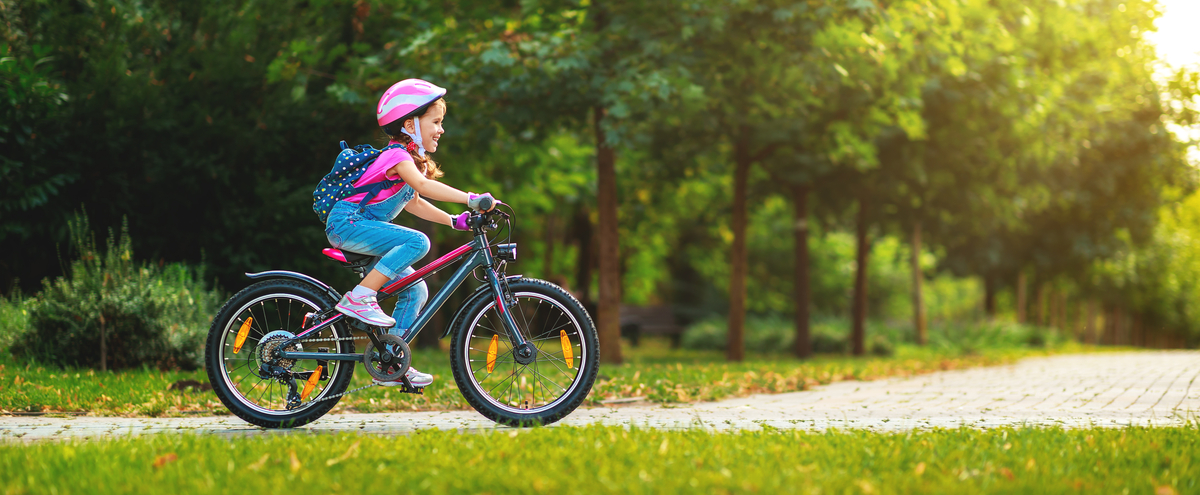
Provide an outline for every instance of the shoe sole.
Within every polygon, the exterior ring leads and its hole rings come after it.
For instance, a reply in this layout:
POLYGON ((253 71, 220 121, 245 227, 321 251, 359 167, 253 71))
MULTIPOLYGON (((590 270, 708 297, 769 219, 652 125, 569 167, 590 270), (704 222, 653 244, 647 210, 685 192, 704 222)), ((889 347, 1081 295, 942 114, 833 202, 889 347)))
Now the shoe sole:
POLYGON ((395 325, 395 321, 393 318, 389 324, 385 321, 373 321, 365 318, 358 314, 352 309, 337 305, 334 309, 345 315, 354 318, 371 325, 383 327, 390 327, 395 325))
MULTIPOLYGON (((373 383, 376 385, 386 387, 392 387, 402 385, 402 382, 398 381, 388 382, 384 382, 373 380, 373 383)), ((432 384, 432 380, 426 383, 417 383, 413 382, 412 385, 415 388, 423 388, 427 386, 432 384)))

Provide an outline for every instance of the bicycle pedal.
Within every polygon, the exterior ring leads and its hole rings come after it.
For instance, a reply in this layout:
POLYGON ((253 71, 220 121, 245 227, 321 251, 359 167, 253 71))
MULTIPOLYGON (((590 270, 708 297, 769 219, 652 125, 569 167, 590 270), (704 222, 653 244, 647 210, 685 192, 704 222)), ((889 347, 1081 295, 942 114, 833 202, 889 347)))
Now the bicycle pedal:
POLYGON ((408 393, 412 394, 423 395, 424 387, 414 387, 401 384, 400 387, 400 391, 403 393, 408 393))

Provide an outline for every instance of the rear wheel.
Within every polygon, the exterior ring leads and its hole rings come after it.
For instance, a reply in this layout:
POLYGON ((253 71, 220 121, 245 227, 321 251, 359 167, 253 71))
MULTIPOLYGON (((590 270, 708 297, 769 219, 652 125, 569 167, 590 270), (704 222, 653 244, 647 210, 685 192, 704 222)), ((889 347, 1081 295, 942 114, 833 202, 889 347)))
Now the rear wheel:
MULTIPOLYGON (((320 288, 296 280, 276 279, 256 283, 239 292, 227 301, 213 321, 206 344, 206 367, 214 392, 232 413, 255 425, 271 428, 294 427, 306 424, 322 416, 336 405, 338 398, 322 400, 339 395, 347 389, 354 369, 354 362, 273 359, 271 354, 305 327, 307 316, 333 307, 338 302, 320 288), (318 377, 298 404, 295 400, 314 373, 318 377)), ((291 345, 290 350, 318 351, 322 348, 335 353, 354 353, 354 342, 350 340, 307 342, 308 339, 351 338, 350 330, 342 325, 331 325, 303 341, 291 345)))
POLYGON ((451 364, 457 385, 470 404, 483 415, 499 423, 512 426, 546 425, 559 420, 575 410, 590 392, 598 370, 598 342, 593 322, 581 304, 563 288, 541 280, 521 278, 510 281, 509 286, 517 304, 508 306, 523 337, 537 349, 533 361, 524 365, 517 362, 494 297, 489 290, 471 301, 455 327, 451 345, 451 364))

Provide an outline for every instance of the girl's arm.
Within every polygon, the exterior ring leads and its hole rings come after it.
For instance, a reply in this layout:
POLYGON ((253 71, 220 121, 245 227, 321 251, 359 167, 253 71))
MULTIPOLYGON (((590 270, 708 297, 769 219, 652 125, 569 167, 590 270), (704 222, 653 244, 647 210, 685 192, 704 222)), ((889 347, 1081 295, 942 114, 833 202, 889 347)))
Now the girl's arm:
POLYGON ((425 220, 435 223, 451 226, 453 221, 452 216, 422 198, 418 197, 408 203, 405 209, 416 216, 425 220))
POLYGON ((435 180, 426 178, 416 167, 414 161, 402 161, 387 172, 388 176, 398 175, 419 194, 435 200, 465 204, 469 201, 469 194, 435 180))

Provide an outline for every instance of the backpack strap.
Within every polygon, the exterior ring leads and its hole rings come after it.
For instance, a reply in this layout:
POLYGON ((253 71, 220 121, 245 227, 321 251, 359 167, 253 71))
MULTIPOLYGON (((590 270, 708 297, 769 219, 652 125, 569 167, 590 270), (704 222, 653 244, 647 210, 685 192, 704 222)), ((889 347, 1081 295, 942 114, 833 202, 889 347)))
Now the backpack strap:
MULTIPOLYGON (((381 192, 398 184, 404 183, 403 180, 386 179, 377 183, 355 188, 352 195, 356 195, 360 193, 366 192, 366 194, 360 202, 358 211, 361 212, 376 195, 381 192)), ((404 146, 396 142, 379 150, 379 155, 376 155, 375 159, 385 151, 404 146)))

